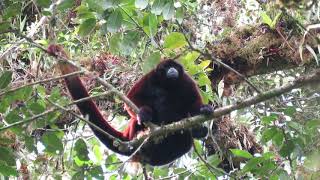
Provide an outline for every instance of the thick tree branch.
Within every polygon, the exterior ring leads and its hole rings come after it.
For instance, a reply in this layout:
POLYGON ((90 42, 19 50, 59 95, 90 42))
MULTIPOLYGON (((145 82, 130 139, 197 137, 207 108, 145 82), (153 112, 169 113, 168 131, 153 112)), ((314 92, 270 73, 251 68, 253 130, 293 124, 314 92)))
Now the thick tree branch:
MULTIPOLYGON (((230 113, 235 110, 241 109, 267 100, 272 98, 277 97, 292 90, 292 89, 299 88, 306 85, 314 83, 320 83, 320 69, 310 75, 303 76, 292 82, 286 85, 276 88, 270 90, 264 93, 248 98, 233 105, 225 106, 217 109, 209 116, 200 115, 189 118, 182 119, 181 121, 163 126, 159 128, 152 132, 149 136, 151 140, 156 139, 168 133, 172 133, 178 130, 190 128, 200 123, 214 119, 230 113)), ((147 136, 145 136, 140 139, 129 142, 134 148, 141 143, 147 136)))

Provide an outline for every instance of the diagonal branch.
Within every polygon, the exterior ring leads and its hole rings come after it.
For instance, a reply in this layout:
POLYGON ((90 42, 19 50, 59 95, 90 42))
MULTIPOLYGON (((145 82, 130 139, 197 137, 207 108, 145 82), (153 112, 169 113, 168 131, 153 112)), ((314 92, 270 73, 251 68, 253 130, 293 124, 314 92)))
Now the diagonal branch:
MULTIPOLYGON (((250 97, 233 105, 224 106, 215 110, 212 114, 208 116, 200 115, 188 118, 182 119, 181 121, 166 125, 162 127, 155 130, 149 135, 151 140, 154 139, 161 138, 161 135, 164 135, 168 133, 172 133, 178 130, 191 128, 196 125, 222 116, 231 113, 232 111, 242 109, 258 103, 263 102, 272 98, 277 97, 292 90, 293 89, 302 87, 309 84, 316 83, 320 83, 320 69, 309 75, 303 76, 288 84, 277 88, 275 88, 265 92, 252 97, 250 97)), ((133 147, 137 147, 147 136, 144 136, 140 138, 142 139, 134 140, 130 142, 133 147)))

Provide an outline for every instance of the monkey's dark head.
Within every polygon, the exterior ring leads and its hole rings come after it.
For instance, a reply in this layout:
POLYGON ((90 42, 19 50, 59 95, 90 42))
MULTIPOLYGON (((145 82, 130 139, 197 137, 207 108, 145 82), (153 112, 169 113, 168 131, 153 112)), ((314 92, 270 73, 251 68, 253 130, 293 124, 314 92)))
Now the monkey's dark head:
POLYGON ((173 60, 166 60, 162 62, 156 67, 155 72, 158 77, 158 80, 162 82, 171 83, 175 83, 182 79, 184 72, 182 65, 181 65, 173 60))

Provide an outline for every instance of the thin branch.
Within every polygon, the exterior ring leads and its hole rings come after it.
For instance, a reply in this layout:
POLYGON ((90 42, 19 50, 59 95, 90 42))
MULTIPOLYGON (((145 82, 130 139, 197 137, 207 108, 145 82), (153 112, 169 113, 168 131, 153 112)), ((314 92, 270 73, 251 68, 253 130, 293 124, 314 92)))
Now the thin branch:
POLYGON ((226 64, 216 57, 215 57, 206 50, 206 52, 204 52, 194 47, 186 35, 183 31, 183 27, 177 22, 175 23, 178 25, 182 32, 187 42, 190 49, 199 53, 204 57, 211 59, 212 61, 217 63, 217 64, 222 66, 231 71, 235 73, 246 82, 250 86, 257 92, 260 94, 261 92, 261 90, 260 90, 254 85, 242 74, 230 66, 226 64))
MULTIPOLYGON (((133 20, 133 17, 128 14, 120 5, 117 6, 131 19, 138 29, 142 31, 148 38, 153 39, 155 38, 150 37, 145 31, 139 24, 134 18, 133 20)), ((159 42, 158 41, 154 41, 157 45, 159 47, 157 47, 162 54, 164 54, 163 50, 162 50, 159 42)))
MULTIPOLYGON (((47 21, 48 17, 49 16, 43 16, 29 31, 27 35, 24 37, 30 38, 34 36, 38 31, 39 28, 43 26, 43 24, 47 21)), ((22 39, 17 42, 17 45, 12 45, 3 52, 0 56, 0 60, 2 60, 4 56, 10 52, 11 50, 15 49, 16 52, 19 48, 18 44, 22 43, 25 41, 22 39)), ((57 2, 51 4, 49 8, 48 7, 48 11, 52 11, 61 1, 57 1, 57 2)), ((27 40, 26 38, 23 39, 27 40)))
POLYGON ((99 131, 105 135, 106 136, 107 136, 114 141, 117 141, 118 139, 109 134, 102 129, 98 126, 88 120, 80 115, 74 112, 72 111, 74 110, 68 109, 60 105, 55 103, 49 99, 47 98, 45 99, 57 108, 71 114, 76 117, 85 122, 91 126, 95 129, 99 131))
POLYGON ((58 110, 58 108, 52 108, 48 110, 36 115, 26 119, 22 121, 17 121, 19 122, 12 123, 4 127, 0 128, 0 132, 7 130, 14 127, 22 125, 28 123, 38 120, 38 118, 40 118, 50 113, 54 112, 58 110))
POLYGON ((30 83, 17 87, 10 89, 6 91, 0 93, 0 98, 3 94, 4 95, 8 93, 13 92, 26 87, 28 86, 32 86, 38 84, 49 82, 61 79, 67 77, 80 74, 84 73, 84 71, 78 71, 74 72, 67 74, 55 77, 45 79, 37 81, 30 83))
POLYGON ((213 166, 206 161, 200 154, 196 148, 194 141, 193 142, 193 147, 194 151, 199 158, 204 164, 213 175, 215 175, 215 174, 212 170, 218 171, 219 172, 229 177, 231 177, 235 179, 236 177, 233 176, 227 173, 223 170, 213 166))
MULTIPOLYGON (((208 169, 212 175, 216 175, 215 174, 212 170, 214 170, 218 171, 220 170, 216 169, 212 166, 204 159, 203 158, 200 154, 196 148, 194 141, 192 142, 194 143, 192 143, 194 151, 196 154, 208 169)), ((228 174, 223 171, 223 174, 228 175, 228 174)))
MULTIPOLYGON (((59 110, 59 108, 52 108, 39 114, 33 116, 22 121, 19 121, 8 125, 4 127, 0 128, 0 132, 7 130, 14 127, 18 126, 35 121, 39 118, 44 117, 42 116, 48 115, 48 114, 59 110)), ((74 101, 66 105, 67 106, 73 105, 78 103, 82 102, 95 98, 102 96, 108 95, 113 92, 111 91, 109 91, 96 95, 80 99, 76 101, 74 101)))
POLYGON ((127 97, 127 96, 122 93, 109 83, 101 78, 99 77, 94 78, 102 85, 112 91, 121 99, 136 113, 138 113, 139 110, 137 106, 128 98, 127 97))

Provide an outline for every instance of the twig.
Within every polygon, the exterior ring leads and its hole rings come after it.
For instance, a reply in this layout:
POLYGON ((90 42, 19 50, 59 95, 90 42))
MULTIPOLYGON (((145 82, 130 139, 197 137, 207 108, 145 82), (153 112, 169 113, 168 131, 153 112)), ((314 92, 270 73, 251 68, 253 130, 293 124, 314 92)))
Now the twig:
POLYGON ((109 83, 101 78, 99 77, 94 78, 102 85, 112 91, 121 99, 136 113, 138 113, 139 109, 138 108, 131 100, 127 98, 127 96, 122 93, 109 83))
MULTIPOLYGON (((134 17, 132 17, 119 5, 117 6, 131 19, 138 29, 140 29, 148 38, 153 39, 155 38, 149 37, 149 36, 144 30, 138 23, 139 22, 137 22, 132 18, 134 17)), ((157 45, 159 47, 157 47, 162 54, 164 54, 163 50, 162 50, 160 45, 158 41, 154 41, 157 45)))
POLYGON ((50 78, 37 81, 30 83, 17 87, 10 89, 6 91, 0 93, 0 96, 4 95, 8 93, 13 92, 26 87, 28 86, 32 86, 38 84, 49 82, 61 79, 67 77, 75 75, 84 73, 84 71, 77 71, 75 72, 74 72, 67 74, 55 77, 50 78))
MULTIPOLYGON (((9 126, 2 127, 0 128, 0 132, 4 131, 11 128, 18 126, 35 121, 36 120, 39 118, 44 116, 48 114, 60 110, 57 108, 52 108, 39 114, 33 116, 22 121, 20 121, 7 125, 9 126)), ((67 106, 73 105, 78 103, 86 101, 90 99, 96 98, 102 96, 108 95, 109 94, 113 92, 111 91, 109 92, 105 92, 98 95, 88 97, 80 99, 76 101, 74 101, 66 105, 67 106)))
POLYGON ((235 178, 237 178, 227 173, 221 169, 218 168, 213 166, 206 161, 200 154, 196 148, 194 141, 193 142, 193 147, 194 151, 196 154, 208 169, 211 173, 211 174, 216 175, 212 170, 218 171, 219 172, 229 177, 235 178))
MULTIPOLYGON (((46 21, 48 18, 48 16, 44 16, 33 26, 32 27, 28 33, 25 37, 30 38, 34 36, 34 35, 38 30, 46 21)), ((0 55, 0 59, 1 61, 6 54, 7 54, 13 49, 17 50, 20 47, 17 45, 12 45, 0 55)), ((58 1, 56 2, 51 4, 49 8, 48 7, 48 11, 52 11, 57 4, 58 4, 62 1, 58 1)), ((17 42, 17 44, 23 43, 24 40, 22 39, 17 42)), ((24 38, 25 40, 27 39, 25 38, 24 38)))
POLYGON ((115 141, 119 140, 118 139, 109 134, 99 127, 85 118, 84 118, 76 113, 69 109, 67 109, 64 107, 60 105, 55 103, 49 99, 47 98, 45 99, 57 108, 73 115, 83 121, 87 123, 95 129, 99 131, 104 134, 104 135, 109 137, 111 139, 115 141))
MULTIPOLYGON (((200 154, 196 148, 194 141, 193 140, 192 144, 194 151, 196 154, 208 169, 212 175, 216 175, 215 174, 212 170, 212 169, 218 171, 219 171, 219 170, 210 165, 204 158, 203 160, 203 158, 200 154)), ((228 175, 228 174, 223 171, 223 174, 228 175)))
POLYGON ((186 35, 183 31, 183 27, 177 22, 176 22, 181 30, 187 42, 190 49, 199 53, 204 57, 206 57, 212 60, 218 64, 235 73, 241 78, 247 82, 254 90, 260 94, 261 92, 261 90, 260 90, 254 85, 242 74, 230 66, 226 64, 216 57, 215 57, 206 51, 207 52, 204 52, 194 47, 186 35))

